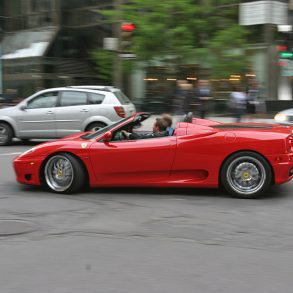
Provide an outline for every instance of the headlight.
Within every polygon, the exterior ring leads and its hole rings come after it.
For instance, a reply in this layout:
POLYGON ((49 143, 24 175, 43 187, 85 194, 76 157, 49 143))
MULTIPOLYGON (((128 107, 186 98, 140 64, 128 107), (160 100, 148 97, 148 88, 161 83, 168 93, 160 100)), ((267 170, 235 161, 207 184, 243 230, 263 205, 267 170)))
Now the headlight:
POLYGON ((32 148, 28 150, 21 154, 20 157, 33 153, 36 149, 37 148, 32 148))
POLYGON ((287 115, 279 113, 280 114, 276 114, 274 118, 275 120, 275 121, 279 122, 283 122, 287 121, 287 115))

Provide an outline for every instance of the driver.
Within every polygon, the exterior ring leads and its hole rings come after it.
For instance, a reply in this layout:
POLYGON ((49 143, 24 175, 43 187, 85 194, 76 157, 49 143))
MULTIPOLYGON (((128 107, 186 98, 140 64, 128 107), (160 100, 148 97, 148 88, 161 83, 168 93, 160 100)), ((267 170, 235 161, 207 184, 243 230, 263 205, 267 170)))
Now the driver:
POLYGON ((133 140, 140 139, 144 139, 160 137, 168 136, 168 131, 166 131, 167 126, 165 122, 162 118, 156 118, 153 125, 153 132, 151 133, 131 133, 124 130, 121 131, 126 138, 129 139, 135 139, 133 140))

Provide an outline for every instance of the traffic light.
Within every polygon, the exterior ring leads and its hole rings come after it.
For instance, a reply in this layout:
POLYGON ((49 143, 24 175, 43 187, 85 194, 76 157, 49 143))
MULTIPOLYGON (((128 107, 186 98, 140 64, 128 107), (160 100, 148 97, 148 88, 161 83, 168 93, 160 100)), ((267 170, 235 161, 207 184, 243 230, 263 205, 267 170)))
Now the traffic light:
POLYGON ((135 25, 132 23, 123 23, 122 25, 121 23, 121 28, 122 32, 128 32, 132 33, 135 29, 135 25))
POLYGON ((135 24, 131 23, 122 23, 120 27, 120 52, 123 53, 130 53, 132 52, 132 48, 133 42, 132 40, 135 29, 135 24))
POLYGON ((278 54, 280 59, 293 59, 293 45, 292 32, 288 32, 290 33, 283 33, 282 36, 282 40, 279 41, 279 45, 277 47, 278 54))

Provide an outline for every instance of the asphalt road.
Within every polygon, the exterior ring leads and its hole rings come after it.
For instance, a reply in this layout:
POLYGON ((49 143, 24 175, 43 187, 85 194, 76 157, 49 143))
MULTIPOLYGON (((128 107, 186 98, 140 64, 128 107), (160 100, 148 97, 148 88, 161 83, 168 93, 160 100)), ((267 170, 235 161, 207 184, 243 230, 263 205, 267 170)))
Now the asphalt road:
POLYGON ((133 293, 157 293, 199 292, 248 293, 258 292, 293 293, 293 182, 277 187, 271 188, 264 198, 257 200, 243 200, 231 198, 225 193, 219 190, 167 189, 95 189, 71 196, 59 195, 37 188, 23 186, 17 183, 12 168, 12 161, 16 154, 33 146, 16 143, 13 147, 0 147, 0 293, 86 293, 90 292, 133 293))

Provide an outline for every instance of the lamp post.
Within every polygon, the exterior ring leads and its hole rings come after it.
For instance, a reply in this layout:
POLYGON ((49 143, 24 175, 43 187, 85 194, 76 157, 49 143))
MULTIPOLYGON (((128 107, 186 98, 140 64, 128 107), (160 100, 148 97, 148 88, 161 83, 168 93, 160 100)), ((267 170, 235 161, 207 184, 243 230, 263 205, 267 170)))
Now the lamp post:
POLYGON ((4 93, 3 92, 3 77, 2 62, 2 40, 4 36, 4 33, 1 27, 0 28, 0 94, 4 93))
POLYGON ((121 39, 121 29, 120 27, 122 22, 121 19, 121 6, 123 2, 123 0, 114 0, 114 8, 115 12, 117 12, 116 18, 114 23, 113 26, 114 37, 117 38, 118 42, 118 48, 117 52, 114 57, 113 68, 113 77, 114 85, 117 87, 122 89, 123 84, 122 79, 122 67, 120 55, 121 39))

